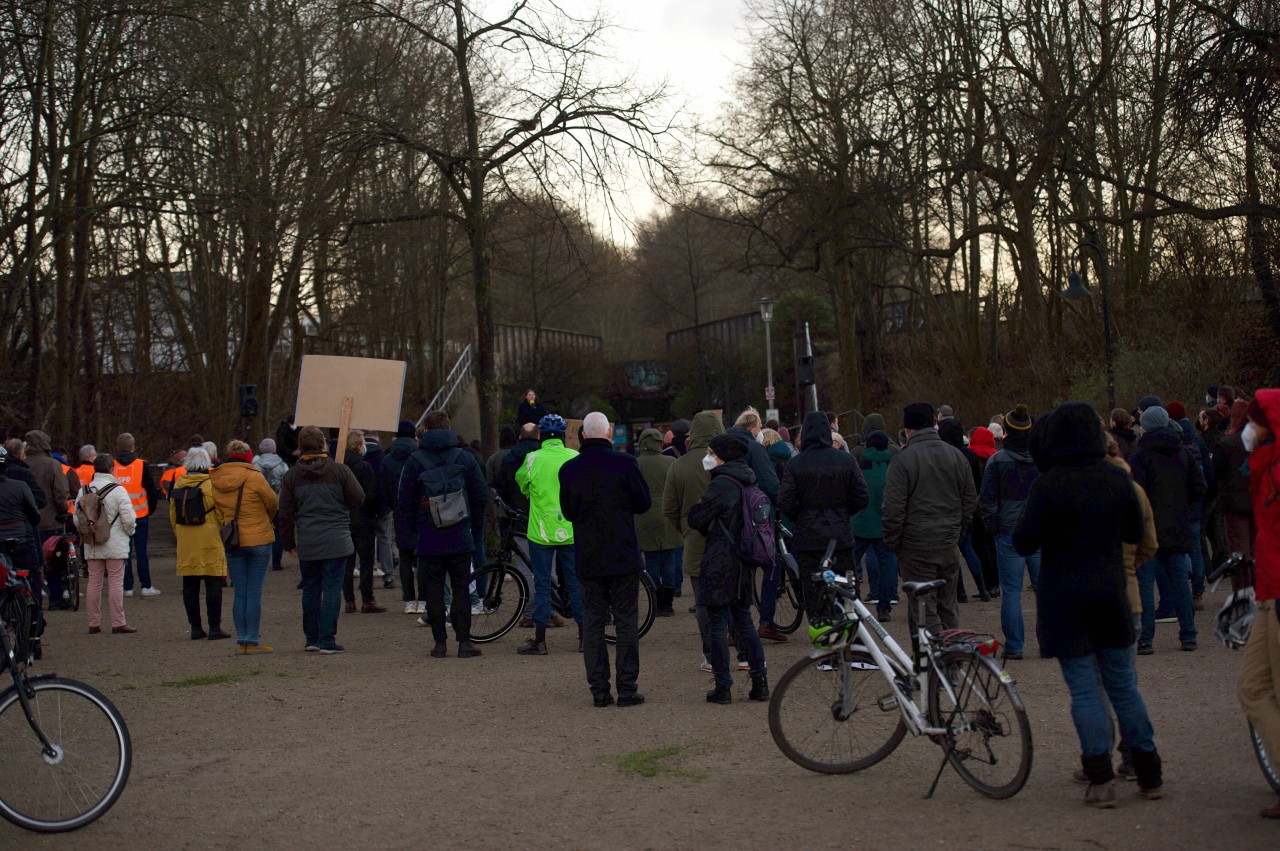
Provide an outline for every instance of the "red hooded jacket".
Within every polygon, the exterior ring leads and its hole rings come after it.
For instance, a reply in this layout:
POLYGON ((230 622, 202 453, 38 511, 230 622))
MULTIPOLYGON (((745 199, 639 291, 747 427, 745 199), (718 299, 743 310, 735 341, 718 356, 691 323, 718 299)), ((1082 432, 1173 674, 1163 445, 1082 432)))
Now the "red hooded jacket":
POLYGON ((987 427, 977 427, 970 436, 969 448, 984 462, 990 459, 997 451, 994 435, 987 427))
POLYGON ((1280 389, 1259 389, 1255 397, 1266 416, 1273 439, 1265 445, 1256 447, 1249 457, 1250 477, 1250 491, 1257 531, 1255 550, 1256 595, 1258 600, 1280 599, 1280 443, 1275 438, 1280 432, 1280 389))

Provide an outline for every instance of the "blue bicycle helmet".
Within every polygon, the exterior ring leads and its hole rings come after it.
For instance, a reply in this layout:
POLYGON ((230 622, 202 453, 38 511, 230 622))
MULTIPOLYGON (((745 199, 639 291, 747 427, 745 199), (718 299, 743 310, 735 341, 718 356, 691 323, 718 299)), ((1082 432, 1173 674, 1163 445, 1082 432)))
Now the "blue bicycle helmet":
POLYGON ((540 432, 547 433, 557 433, 562 435, 566 433, 567 429, 566 421, 560 416, 555 414, 548 414, 541 419, 538 424, 540 432))

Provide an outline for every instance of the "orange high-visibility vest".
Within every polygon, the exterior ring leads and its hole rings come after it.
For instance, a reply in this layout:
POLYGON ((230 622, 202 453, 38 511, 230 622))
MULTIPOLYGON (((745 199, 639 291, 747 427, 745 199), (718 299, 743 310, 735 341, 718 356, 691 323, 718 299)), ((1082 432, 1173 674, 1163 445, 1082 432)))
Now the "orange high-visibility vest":
POLYGON ((160 482, 160 486, 166 497, 170 496, 177 479, 186 474, 185 467, 182 466, 168 467, 163 473, 160 482))
POLYGON ((81 487, 88 486, 92 481, 94 473, 93 463, 89 463, 73 468, 77 475, 81 483, 81 487))
POLYGON ((131 501, 135 511, 135 516, 140 519, 149 515, 149 508, 146 493, 143 487, 142 480, 144 465, 144 461, 140 457, 127 466, 121 465, 117 460, 114 464, 114 474, 116 479, 124 488, 131 501))
MULTIPOLYGON (((74 499, 69 498, 67 502, 68 504, 68 509, 69 513, 74 514, 75 512, 75 503, 74 499)), ((73 469, 66 463, 61 464, 64 477, 66 477, 73 469)))

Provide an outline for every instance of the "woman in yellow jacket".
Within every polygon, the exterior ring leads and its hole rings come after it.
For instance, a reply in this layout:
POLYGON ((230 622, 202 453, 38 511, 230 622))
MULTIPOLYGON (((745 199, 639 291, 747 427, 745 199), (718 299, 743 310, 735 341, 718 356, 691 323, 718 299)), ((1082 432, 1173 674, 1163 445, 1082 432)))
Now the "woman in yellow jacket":
POLYGON ((233 615, 238 651, 242 654, 270 653, 274 649, 260 640, 261 597, 275 538, 273 519, 277 511, 278 498, 264 476, 253 463, 253 454, 248 444, 234 439, 225 449, 225 461, 210 473, 215 501, 225 522, 236 519, 239 545, 226 547, 226 558, 234 590, 233 615))
POLYGON ((170 518, 177 542, 177 574, 182 578, 184 603, 191 628, 191 638, 215 640, 230 638, 221 628, 222 590, 228 571, 220 530, 224 521, 215 501, 209 471, 211 462, 208 452, 201 447, 192 447, 188 452, 185 464, 187 472, 176 481, 170 500, 170 518), (178 522, 178 506, 181 501, 181 488, 196 488, 203 494, 204 522, 198 526, 178 522), (199 596, 201 583, 205 585, 208 634, 201 625, 199 596))

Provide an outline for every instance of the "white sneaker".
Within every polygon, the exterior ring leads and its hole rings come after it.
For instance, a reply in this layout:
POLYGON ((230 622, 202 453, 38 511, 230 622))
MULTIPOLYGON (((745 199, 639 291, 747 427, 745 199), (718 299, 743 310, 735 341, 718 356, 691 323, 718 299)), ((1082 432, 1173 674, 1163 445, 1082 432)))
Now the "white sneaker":
POLYGON ((488 611, 482 603, 480 604, 476 604, 471 607, 471 614, 474 616, 486 615, 488 611))
POLYGON ((353 577, 358 578, 359 578, 361 574, 359 566, 353 569, 353 577))
POLYGON ((404 614, 417 614, 417 605, 415 601, 407 601, 404 605, 404 614))
POLYGON ((387 575, 385 571, 379 567, 375 569, 375 574, 374 574, 376 578, 385 578, 387 575))
POLYGON ((141 589, 141 596, 146 597, 152 597, 161 595, 161 591, 154 587, 146 587, 141 589))
POLYGON ((710 662, 704 659, 701 663, 699 667, 700 671, 707 673, 713 673, 713 668, 710 662))
POLYGON ((424 615, 418 618, 415 622, 418 626, 426 627, 430 625, 426 616, 424 615))
POLYGON ((750 671, 750 665, 748 661, 744 660, 738 660, 737 665, 737 670, 742 671, 750 671))
POLYGON ((123 595, 127 598, 131 598, 135 595, 134 594, 133 590, 126 590, 123 595))
POLYGON ((416 606, 416 613, 421 614, 425 614, 427 611, 427 603, 423 600, 418 600, 416 606))

